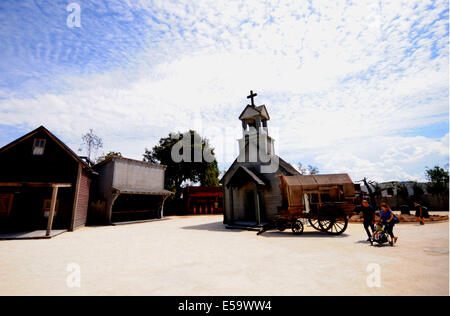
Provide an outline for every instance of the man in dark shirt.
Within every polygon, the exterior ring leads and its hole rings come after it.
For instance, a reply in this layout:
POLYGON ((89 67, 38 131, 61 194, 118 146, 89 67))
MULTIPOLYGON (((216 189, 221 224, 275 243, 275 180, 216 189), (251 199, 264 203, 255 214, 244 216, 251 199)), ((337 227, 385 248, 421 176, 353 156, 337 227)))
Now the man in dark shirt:
POLYGON ((415 216, 418 217, 420 224, 420 225, 424 225, 424 217, 427 217, 425 213, 426 213, 425 208, 417 202, 415 201, 413 202, 416 212, 415 216))
POLYGON ((363 222, 365 230, 368 236, 368 241, 372 240, 371 239, 372 235, 375 230, 374 226, 375 220, 375 211, 373 207, 368 204, 367 200, 363 200, 360 207, 359 206, 359 211, 362 212, 363 218, 364 218, 364 222, 363 222), (372 233, 372 234, 370 233, 369 228, 370 226, 372 233))

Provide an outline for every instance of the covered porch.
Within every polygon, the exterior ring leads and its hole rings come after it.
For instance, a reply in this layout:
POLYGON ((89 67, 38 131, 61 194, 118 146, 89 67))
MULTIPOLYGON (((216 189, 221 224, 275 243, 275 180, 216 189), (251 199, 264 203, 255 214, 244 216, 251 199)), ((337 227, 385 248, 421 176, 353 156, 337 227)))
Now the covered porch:
POLYGON ((110 213, 111 223, 115 225, 123 223, 141 222, 146 221, 160 219, 164 219, 164 204, 166 200, 172 193, 172 192, 166 190, 158 191, 138 190, 134 189, 114 188, 113 186, 112 203, 111 201, 110 213))
POLYGON ((266 183, 252 171, 244 166, 240 166, 231 176, 229 182, 225 184, 228 202, 230 207, 229 216, 227 227, 228 228, 258 229, 267 223, 266 215, 264 210, 263 195, 263 191, 266 186, 266 183))
POLYGON ((18 239, 49 238, 69 229, 72 214, 73 200, 73 194, 66 192, 59 193, 59 189, 72 188, 72 183, 31 182, 0 182, 0 229, 2 232, 0 239, 18 239), (58 227, 58 231, 52 232, 55 217, 58 210, 60 213, 58 227))

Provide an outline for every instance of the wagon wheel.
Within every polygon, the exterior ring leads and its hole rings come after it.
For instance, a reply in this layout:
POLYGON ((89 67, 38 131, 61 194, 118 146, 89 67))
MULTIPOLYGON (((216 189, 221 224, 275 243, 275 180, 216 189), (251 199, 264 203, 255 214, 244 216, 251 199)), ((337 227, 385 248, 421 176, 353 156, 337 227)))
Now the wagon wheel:
POLYGON ((303 222, 302 224, 301 220, 297 219, 298 220, 293 221, 292 226, 292 230, 295 235, 299 235, 303 233, 304 229, 303 222))
POLYGON ((326 231, 328 234, 333 235, 339 235, 343 233, 346 229, 348 225, 348 220, 344 213, 341 215, 336 217, 328 216, 319 218, 319 224, 322 230, 322 231, 326 231))
POLYGON ((283 232, 285 230, 287 225, 286 225, 285 221, 278 219, 280 220, 277 220, 275 224, 278 231, 283 232))
POLYGON ((323 231, 324 232, 320 226, 319 221, 319 219, 317 218, 308 218, 308 220, 311 226, 315 229, 319 231, 323 231))

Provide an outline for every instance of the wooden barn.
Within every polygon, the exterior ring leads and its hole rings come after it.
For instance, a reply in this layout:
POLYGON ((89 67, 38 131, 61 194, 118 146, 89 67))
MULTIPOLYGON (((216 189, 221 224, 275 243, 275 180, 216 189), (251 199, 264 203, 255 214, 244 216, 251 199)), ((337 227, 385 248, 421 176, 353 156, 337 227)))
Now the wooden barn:
POLYGON ((164 189, 165 172, 166 166, 143 161, 139 161, 117 156, 106 159, 92 167, 99 175, 93 182, 91 188, 91 202, 89 212, 89 222, 99 224, 108 224, 137 221, 162 218, 164 203, 168 196, 173 193, 164 189))
POLYGON ((269 115, 265 105, 255 106, 253 98, 257 95, 250 92, 251 104, 246 107, 239 117, 242 122, 243 138, 239 140, 239 155, 221 179, 224 190, 224 223, 229 226, 252 227, 257 227, 261 226, 277 213, 282 204, 282 198, 280 188, 280 175, 290 176, 300 174, 295 168, 275 154, 274 141, 269 135, 268 127, 269 115))
POLYGON ((54 135, 44 127, 41 126, 0 149, 0 230, 4 232, 16 232, 40 230, 46 230, 49 237, 52 228, 72 231, 86 223, 91 178, 94 174, 90 166, 54 135))
POLYGON ((216 214, 223 213, 223 191, 222 187, 218 186, 187 186, 183 193, 183 198, 186 202, 185 203, 186 213, 195 215, 200 214, 216 214))

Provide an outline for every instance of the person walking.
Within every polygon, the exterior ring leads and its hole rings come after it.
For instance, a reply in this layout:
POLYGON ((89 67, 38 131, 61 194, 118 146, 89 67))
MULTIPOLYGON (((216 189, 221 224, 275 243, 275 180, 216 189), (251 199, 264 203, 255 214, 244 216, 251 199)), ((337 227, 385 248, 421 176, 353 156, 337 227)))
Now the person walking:
POLYGON ((396 222, 396 218, 394 214, 388 204, 384 203, 381 203, 381 211, 380 216, 381 214, 380 222, 386 227, 386 231, 392 238, 392 242, 396 244, 398 237, 395 236, 393 230, 394 227, 396 222))
POLYGON ((425 225, 424 220, 424 211, 423 206, 418 203, 419 202, 414 201, 413 203, 416 211, 415 216, 418 217, 420 224, 421 225, 425 225))
POLYGON ((362 212, 363 218, 364 219, 363 224, 365 230, 368 236, 368 237, 367 241, 371 241, 371 237, 375 231, 374 223, 375 225, 375 212, 374 208, 370 205, 369 204, 367 200, 362 200, 361 205, 359 208, 360 212, 362 212), (369 229, 369 227, 371 229, 371 233, 369 229))

